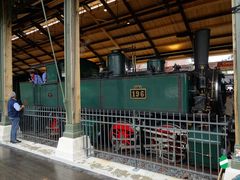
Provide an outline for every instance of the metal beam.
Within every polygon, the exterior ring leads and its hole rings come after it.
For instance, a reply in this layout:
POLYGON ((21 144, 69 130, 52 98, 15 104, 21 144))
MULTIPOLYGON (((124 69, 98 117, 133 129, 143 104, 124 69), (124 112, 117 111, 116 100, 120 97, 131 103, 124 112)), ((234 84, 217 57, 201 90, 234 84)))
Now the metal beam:
POLYGON ((39 59, 28 52, 26 52, 28 51, 23 48, 15 44, 12 44, 12 46, 18 49, 19 49, 26 54, 31 58, 37 61, 37 62, 41 64, 41 63, 40 59, 39 59))
MULTIPOLYGON (((12 27, 13 31, 20 30, 24 29, 29 28, 32 26, 31 21, 32 20, 34 19, 37 23, 40 19, 41 21, 43 17, 42 11, 37 11, 39 12, 33 13, 30 15, 24 16, 21 18, 17 19, 14 23, 15 25, 12 27)), ((63 3, 61 3, 51 8, 46 8, 47 13, 48 17, 50 17, 58 12, 57 11, 58 8, 63 6, 63 3)), ((41 10, 41 3, 39 3, 33 6, 36 8, 40 8, 41 10)), ((47 4, 53 0, 44 0, 44 3, 47 4)))
MULTIPOLYGON (((190 19, 189 22, 194 22, 195 20, 203 20, 203 18, 200 18, 200 19, 193 19, 193 20, 190 19)), ((229 14, 229 12, 223 13, 223 15, 228 15, 229 14)), ((212 18, 217 17, 217 16, 215 16, 215 15, 211 16, 212 18)), ((93 42, 94 44, 99 42, 93 42)), ((113 37, 115 39, 115 38, 118 38, 118 36, 117 37, 113 37)), ((121 37, 126 37, 126 36, 121 36, 121 37)), ((141 11, 142 14, 144 11, 141 11)), ((140 32, 139 33, 136 33, 136 34, 139 34, 140 32)), ((220 14, 218 14, 218 17, 220 14)), ((107 39, 105 39, 105 42, 107 39)), ((125 44, 123 44, 124 46, 125 44)), ((136 13, 137 14, 138 12, 136 13)), ((121 46, 122 46, 122 43, 121 46)), ((90 49, 89 50, 91 51, 90 49)), ((144 21, 145 22, 145 20, 144 21)), ((150 9, 149 9, 150 10, 150 9)), ((174 9, 173 10, 174 10, 174 9)), ((150 11, 149 11, 150 12, 150 11)), ((177 11, 176 11, 177 12, 177 11)), ((210 17, 209 17, 210 18, 210 17)), ((62 19, 62 18, 61 19, 62 19)), ((135 33, 134 33, 135 34, 135 33)), ((140 41, 139 41, 140 42, 140 41)), ((145 41, 144 42, 145 42, 145 41)), ((41 43, 42 44, 42 43, 41 43)), ((101 57, 101 56, 100 56, 101 57)))
MULTIPOLYGON (((221 13, 213 14, 215 15, 201 17, 199 18, 189 19, 189 23, 192 23, 200 21, 211 18, 222 17, 223 15, 223 17, 232 13, 231 12, 229 9, 228 11, 221 13)), ((157 16, 157 18, 164 18, 170 15, 168 14, 170 13, 164 13, 166 14, 161 14, 161 16, 157 16)), ((122 35, 113 37, 115 39, 123 38, 128 36, 130 35, 122 35)), ((100 43, 108 40, 109 38, 106 39, 90 43, 93 44, 100 43)), ((180 13, 178 8, 177 11, 173 10, 171 12, 172 15, 180 13)), ((61 17, 61 14, 58 18, 58 20, 60 20, 63 25, 64 23, 62 16, 61 17)), ((58 40, 60 40, 63 36, 64 35, 59 35, 55 37, 58 40)), ((144 19, 146 20, 142 21, 144 23, 149 21, 156 20, 154 19, 144 19)), ((132 35, 137 35, 141 34, 141 31, 133 33, 130 34, 132 35)), ((116 29, 116 27, 112 28, 108 28, 107 31, 111 31, 116 29)), ((81 29, 82 35, 85 31, 86 32, 82 27, 81 29)), ((139 11, 140 16, 141 14, 142 13, 146 11, 139 11)), ((28 45, 26 46, 22 47, 27 50, 28 45)), ((122 28, 120 27, 125 27, 125 25, 123 26, 117 27, 117 29, 122 28)), ((43 42, 45 43, 41 43, 38 45, 42 45, 48 42, 43 42)), ((146 9, 148 10, 147 12, 151 10, 151 7, 150 9, 146 9)), ((185 32, 182 33, 186 34, 185 32)), ((138 13, 139 12, 135 13, 138 14, 138 13)))
POLYGON ((83 45, 84 43, 84 47, 85 45, 89 50, 90 51, 98 58, 99 58, 100 62, 105 63, 104 59, 93 49, 90 45, 86 44, 84 40, 82 39, 80 39, 80 41, 83 45))
MULTIPOLYGON (((43 54, 42 55, 34 56, 34 57, 38 59, 40 58, 44 58, 48 55, 43 54)), ((52 59, 53 58, 48 58, 50 59, 41 60, 41 63, 38 64, 44 64, 45 61, 51 61, 52 59)), ((25 61, 32 60, 34 59, 30 57, 29 57, 21 60, 25 61)), ((56 54, 64 51, 61 50, 57 50, 59 51, 55 51, 55 55, 56 54)), ((15 56, 17 55, 15 54, 14 54, 15 56)), ((64 59, 64 58, 65 57, 61 58, 64 59)), ((60 57, 59 61, 61 59, 60 57)))
POLYGON ((182 18, 186 29, 189 37, 191 41, 192 45, 193 48, 193 45, 194 41, 191 29, 186 15, 184 9, 183 4, 182 6, 182 2, 181 0, 177 0, 178 5, 182 18))
MULTIPOLYGON (((61 40, 63 40, 64 35, 62 34, 58 35, 53 37, 58 41, 61 40)), ((38 43, 39 46, 45 45, 49 43, 49 40, 45 40, 38 43)), ((27 45, 21 47, 26 50, 26 51, 33 48, 31 45, 27 44, 27 45)), ((19 49, 13 52, 17 53, 22 51, 19 49)))
MULTIPOLYGON (((137 40, 129 42, 119 44, 119 45, 124 46, 132 44, 143 43, 143 42, 147 42, 147 40, 145 39, 140 39, 142 40, 137 40)), ((150 39, 155 40, 166 38, 176 37, 175 36, 177 35, 174 33, 171 34, 163 35, 152 38, 150 39)), ((210 38, 213 40, 214 39, 228 37, 232 36, 232 33, 226 33, 226 34, 211 36, 210 38)), ((93 44, 95 44, 94 42, 93 44)))
POLYGON ((15 32, 13 33, 21 39, 28 44, 32 45, 32 46, 37 48, 43 52, 50 57, 53 58, 53 55, 49 52, 44 49, 40 46, 30 39, 25 35, 24 34, 23 32, 19 31, 17 32, 15 32))
POLYGON ((228 15, 231 15, 232 13, 230 9, 224 12, 217 13, 212 15, 207 15, 199 17, 196 17, 188 20, 189 23, 192 23, 204 20, 217 18, 221 17, 220 18, 224 17, 228 15))
POLYGON ((123 2, 126 7, 130 13, 131 15, 134 19, 134 20, 137 24, 140 29, 144 35, 145 37, 148 41, 157 57, 160 56, 160 53, 153 42, 150 37, 146 32, 143 26, 138 18, 133 11, 130 5, 127 1, 128 0, 123 0, 123 2))
MULTIPOLYGON (((158 12, 165 10, 165 6, 161 4, 159 5, 155 5, 148 8, 145 8, 139 11, 137 11, 136 10, 135 15, 139 17, 142 16, 147 15, 158 12)), ((88 32, 88 31, 97 29, 102 28, 106 28, 106 27, 111 25, 116 24, 116 23, 115 19, 110 20, 105 22, 103 22, 97 25, 94 25, 94 24, 87 27, 82 27, 83 32, 88 32)), ((121 23, 124 23, 125 26, 127 24, 123 22, 130 21, 134 18, 128 13, 125 15, 121 15, 123 16, 118 17, 119 24, 115 27, 114 27, 115 29, 118 28, 121 23)), ((169 7, 176 7, 178 3, 172 2, 170 4, 169 2, 169 7)), ((135 22, 131 22, 131 24, 135 24, 135 22)), ((178 9, 176 13, 179 13, 179 11, 178 9)), ((108 28, 107 30, 109 30, 108 28)))
MULTIPOLYGON (((15 64, 18 62, 13 62, 14 66, 18 68, 20 70, 26 73, 29 73, 24 69, 22 68, 18 65, 15 64)), ((16 57, 15 56, 15 58, 16 58, 16 57)))
MULTIPOLYGON (((172 37, 173 35, 176 36, 176 34, 167 34, 165 35, 152 38, 153 40, 157 39, 162 38, 172 37)), ((95 45, 96 44, 105 42, 109 40, 109 38, 105 38, 105 39, 97 41, 91 42, 91 45, 95 45)), ((125 34, 123 35, 119 35, 112 37, 116 40, 117 39, 125 38, 129 36, 129 34, 125 34)), ((142 31, 135 31, 137 32, 132 32, 131 34, 132 36, 137 35, 143 34, 140 32, 142 31)), ((63 35, 59 35, 54 37, 56 38, 54 39, 61 40, 63 37, 63 35)), ((219 36, 214 37, 216 36, 211 36, 211 38, 215 38, 217 37, 222 38, 225 36, 223 35, 217 35, 219 36)), ((27 45, 27 46, 22 47, 27 50, 32 48, 31 46, 27 45)), ((42 42, 44 43, 40 43, 39 45, 43 45, 47 43, 48 42, 42 42)), ((227 36, 231 36, 231 33, 227 33, 226 36, 227 38, 227 36)), ((177 33, 180 34, 184 34, 185 37, 185 31, 183 32, 177 33)), ((199 19, 199 21, 203 20, 205 19, 199 19)), ((121 46, 125 44, 119 44, 121 46)), ((152 30, 154 29, 149 29, 152 30)), ((15 51, 18 52, 20 51, 15 51)), ((164 25, 163 27, 165 27, 164 25)), ((144 41, 146 41, 145 39, 144 41)), ((131 43, 133 43, 132 41, 131 43)))
MULTIPOLYGON (((161 53, 161 57, 167 57, 179 55, 183 55, 187 54, 186 55, 194 53, 192 49, 185 49, 183 50, 167 52, 163 52, 161 53)), ((212 51, 223 50, 229 49, 230 51, 232 48, 232 44, 230 43, 226 44, 221 44, 210 47, 211 52, 212 51)), ((129 49, 128 52, 137 51, 135 52, 139 51, 148 50, 152 48, 150 45, 149 47, 139 48, 137 48, 133 50, 129 49)), ((94 56, 92 57, 87 57, 87 59, 92 59, 97 57, 94 56)), ((108 55, 109 54, 103 54, 102 57, 104 57, 108 55)), ((155 55, 150 54, 150 56, 151 56, 158 57, 155 55)), ((137 56, 137 60, 140 57, 142 56, 137 56)))
POLYGON ((61 14, 59 12, 56 16, 57 19, 63 24, 64 24, 64 20, 61 14))
MULTIPOLYGON (((125 21, 130 21, 133 19, 131 15, 125 15, 118 17, 118 19, 120 23, 116 26, 108 28, 105 27, 110 26, 114 24, 115 23, 115 19, 111 20, 104 22, 103 22, 98 25, 91 25, 87 27, 83 27, 81 28, 83 33, 87 32, 91 30, 95 30, 101 27, 103 27, 108 31, 119 29, 119 28, 127 26, 126 22, 125 24, 121 23, 125 21)), ((153 13, 163 11, 167 8, 163 5, 155 5, 152 7, 148 7, 150 8, 145 9, 135 12, 135 15, 138 17, 146 15, 155 14, 153 13)), ((232 14, 230 9, 225 12, 215 13, 217 14, 204 16, 198 18, 188 19, 188 22, 191 23, 211 18, 222 17, 232 14)), ((162 13, 144 18, 144 20, 140 22, 145 23, 154 20, 162 18, 169 16, 169 15, 168 11, 167 13, 162 12, 162 13)), ((179 8, 173 8, 178 6, 176 2, 168 2, 168 6, 170 10, 171 8, 171 15, 175 15, 179 13, 181 13, 180 12, 179 8)), ((181 5, 186 5, 189 3, 193 3, 190 1, 185 1, 181 3, 183 4, 181 5)), ((131 25, 135 25, 136 24, 135 22, 131 22, 131 25)))
MULTIPOLYGON (((215 39, 220 38, 228 37, 232 36, 232 33, 228 33, 226 34, 211 36, 211 39, 215 39)), ((129 44, 133 44, 145 42, 148 40, 144 39, 142 40, 138 40, 130 42, 124 43, 119 44, 122 46, 124 46, 129 44)), ((166 38, 176 36, 176 35, 177 34, 173 33, 171 34, 160 36, 153 38, 152 38, 153 40, 161 38, 166 38)), ((44 55, 37 56, 35 57, 40 58, 47 55, 45 55, 45 53, 44 55)), ((143 51, 145 49, 151 49, 151 47, 146 47, 143 49, 142 47, 143 51)), ((98 58, 96 53, 94 57, 89 57, 92 58, 96 58, 96 57, 98 58)), ((83 44, 85 42, 80 39, 80 40, 83 44)), ((60 50, 58 51, 55 52, 58 53, 62 51, 60 50)), ((95 43, 91 43, 94 44, 99 43, 97 42, 93 42, 95 43)), ((27 59, 23 59, 24 61, 29 59, 29 58, 27 59)), ((102 56, 107 56, 105 55, 107 54, 101 56, 102 59, 102 56)))
POLYGON ((100 1, 103 5, 104 7, 110 15, 116 22, 117 23, 119 24, 119 21, 117 17, 114 13, 109 6, 105 1, 106 0, 100 0, 100 1))
MULTIPOLYGON (((100 28, 101 31, 107 36, 117 49, 121 49, 121 48, 117 43, 111 36, 104 28, 100 28)), ((92 12, 88 10, 89 9, 84 6, 84 8, 95 22, 97 25, 100 25, 99 21, 97 19, 92 13, 92 12)))
MULTIPOLYGON (((89 50, 90 51, 99 58, 99 59, 101 63, 105 63, 105 60, 91 47, 88 43, 87 45, 83 39, 80 39, 80 42, 84 44, 89 50)), ((58 19, 63 25, 64 23, 64 18, 60 15, 59 17, 58 15, 58 19)), ((84 34, 81 32, 81 28, 80 30, 80 35, 84 34)))
MULTIPOLYGON (((23 60, 15 56, 12 57, 18 60, 16 61, 19 61, 24 64, 28 66, 29 67, 31 67, 30 64, 27 63, 23 60)), ((15 62, 14 61, 14 63, 15 63, 15 62)))
MULTIPOLYGON (((29 28, 31 27, 31 23, 28 23, 33 19, 37 22, 42 21, 42 12, 40 11, 37 13, 22 17, 13 23, 17 25, 12 26, 14 31, 23 27, 25 28, 23 29, 29 28)), ((49 8, 46 7, 46 10, 49 18, 52 17, 58 17, 56 16, 59 12, 59 8, 60 10, 63 6, 63 4, 61 1, 60 3, 53 7, 49 8)), ((164 9, 160 6, 157 6, 155 5, 147 9, 142 10, 139 12, 139 16, 140 14, 144 15, 149 13, 150 12, 156 12, 162 9, 164 9), (160 7, 160 9, 156 9, 159 8, 160 7)), ((100 23, 104 25, 104 26, 108 24, 108 25, 113 24, 111 23, 116 23, 115 20, 116 19, 114 19, 107 22, 106 22, 107 24, 104 23, 100 23)), ((125 14, 122 18, 121 22, 125 21, 130 18, 128 17, 125 14)), ((44 0, 45 5, 53 0, 44 0)), ((40 3, 36 5, 36 9, 40 7, 40 3)), ((173 2, 173 6, 176 6, 176 4, 177 3, 173 2)), ((94 29, 99 28, 93 24, 95 27, 94 29)), ((190 2, 185 2, 188 3, 190 2)), ((84 3, 85 5, 85 2, 84 3)))
MULTIPOLYGON (((48 32, 39 24, 33 21, 32 20, 33 25, 37 28, 38 28, 40 32, 44 34, 44 35, 48 37, 48 32)), ((64 50, 64 46, 62 45, 52 36, 53 37, 51 37, 53 42, 59 46, 62 50, 64 50)))

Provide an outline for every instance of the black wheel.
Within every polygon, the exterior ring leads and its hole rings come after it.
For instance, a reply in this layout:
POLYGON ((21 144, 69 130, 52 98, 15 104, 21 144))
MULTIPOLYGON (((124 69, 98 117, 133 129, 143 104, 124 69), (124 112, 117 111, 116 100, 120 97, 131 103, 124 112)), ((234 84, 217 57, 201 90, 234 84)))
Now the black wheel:
POLYGON ((144 134, 146 139, 146 143, 144 144, 144 148, 145 152, 149 152, 154 154, 164 161, 166 162, 175 163, 180 163, 186 158, 187 144, 187 133, 185 132, 177 126, 175 125, 167 124, 169 125, 162 125, 161 127, 144 129, 143 131, 145 131, 144 134))

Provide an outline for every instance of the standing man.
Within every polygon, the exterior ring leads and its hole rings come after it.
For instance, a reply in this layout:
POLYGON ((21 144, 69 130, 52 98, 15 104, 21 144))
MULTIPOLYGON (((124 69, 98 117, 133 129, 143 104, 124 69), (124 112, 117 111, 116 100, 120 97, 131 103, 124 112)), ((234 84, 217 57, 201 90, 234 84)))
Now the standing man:
POLYGON ((8 116, 10 120, 12 125, 11 129, 11 133, 10 142, 13 143, 19 143, 22 141, 17 140, 17 131, 19 127, 20 115, 20 113, 19 113, 24 107, 24 105, 19 105, 16 99, 16 93, 14 92, 12 92, 10 96, 10 98, 8 102, 8 116))

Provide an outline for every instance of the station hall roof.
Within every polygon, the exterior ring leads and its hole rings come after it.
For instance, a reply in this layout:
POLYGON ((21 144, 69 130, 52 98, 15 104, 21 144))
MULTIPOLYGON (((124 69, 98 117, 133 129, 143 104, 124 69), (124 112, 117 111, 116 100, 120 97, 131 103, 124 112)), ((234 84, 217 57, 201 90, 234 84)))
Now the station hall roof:
MULTIPOLYGON (((222 54, 232 52, 232 17, 231 0, 80 0, 79 8, 80 20, 80 57, 88 59, 95 62, 101 62, 106 61, 108 53, 109 55, 113 49, 121 49, 128 58, 136 57, 138 61, 145 60, 157 56, 168 60, 179 58, 192 57, 193 51, 193 46, 194 32, 200 29, 207 28, 211 29, 210 48, 210 54, 222 54)), ((29 72, 34 66, 43 64, 53 61, 53 57, 46 28, 47 24, 49 26, 57 59, 59 60, 64 58, 64 0, 44 0, 48 21, 45 22, 40 0, 22 0, 15 3, 13 12, 12 37, 13 59, 13 71, 15 75, 29 72)))

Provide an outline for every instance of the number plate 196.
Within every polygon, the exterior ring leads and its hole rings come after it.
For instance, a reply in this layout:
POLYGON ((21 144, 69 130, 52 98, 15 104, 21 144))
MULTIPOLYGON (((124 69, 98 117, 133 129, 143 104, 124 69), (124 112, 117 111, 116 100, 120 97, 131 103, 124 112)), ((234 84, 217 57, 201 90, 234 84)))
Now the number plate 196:
POLYGON ((146 99, 146 88, 143 88, 139 89, 130 89, 130 98, 133 99, 146 99))

